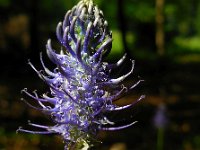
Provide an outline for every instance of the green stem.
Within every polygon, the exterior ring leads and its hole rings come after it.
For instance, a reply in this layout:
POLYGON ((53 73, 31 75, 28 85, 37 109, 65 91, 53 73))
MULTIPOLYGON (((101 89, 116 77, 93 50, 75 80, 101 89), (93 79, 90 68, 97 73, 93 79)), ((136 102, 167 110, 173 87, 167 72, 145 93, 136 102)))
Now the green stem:
POLYGON ((158 128, 157 137, 157 150, 163 150, 164 140, 164 128, 158 128))

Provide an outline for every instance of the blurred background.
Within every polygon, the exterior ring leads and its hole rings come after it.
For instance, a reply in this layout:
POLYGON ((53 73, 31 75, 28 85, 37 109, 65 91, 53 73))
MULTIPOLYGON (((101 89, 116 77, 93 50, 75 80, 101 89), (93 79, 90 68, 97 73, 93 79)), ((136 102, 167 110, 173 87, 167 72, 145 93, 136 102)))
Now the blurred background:
MULTIPOLYGON (((144 0, 140 1, 136 0, 94 0, 103 11, 105 17, 108 21, 110 28, 113 32, 113 46, 111 54, 107 57, 108 61, 113 62, 120 58, 125 52, 129 55, 126 63, 121 66, 119 74, 127 72, 130 64, 129 59, 134 59, 136 63, 134 73, 126 82, 129 84, 134 83, 141 79, 146 80, 138 86, 128 95, 117 102, 120 105, 131 103, 138 98, 143 93, 147 97, 133 108, 125 112, 110 115, 111 120, 122 120, 126 118, 139 121, 135 125, 124 130, 111 132, 100 132, 98 136, 103 143, 98 145, 95 149, 106 150, 200 150, 200 87, 200 0, 169 0, 164 2, 164 0, 144 0)), ((38 68, 42 68, 39 59, 39 53, 43 52, 45 61, 50 68, 55 67, 47 58, 45 52, 46 41, 51 38, 56 45, 55 31, 57 23, 62 20, 67 10, 68 10, 79 1, 77 0, 0 0, 0 66, 1 70, 0 75, 0 150, 32 150, 63 149, 62 139, 58 136, 35 135, 20 133, 16 134, 16 129, 20 126, 31 129, 27 124, 27 119, 35 123, 53 124, 48 117, 37 111, 30 108, 19 99, 24 96, 19 92, 26 87, 31 91, 37 89, 40 94, 48 89, 46 85, 39 79, 34 71, 27 65, 28 59, 38 68)))

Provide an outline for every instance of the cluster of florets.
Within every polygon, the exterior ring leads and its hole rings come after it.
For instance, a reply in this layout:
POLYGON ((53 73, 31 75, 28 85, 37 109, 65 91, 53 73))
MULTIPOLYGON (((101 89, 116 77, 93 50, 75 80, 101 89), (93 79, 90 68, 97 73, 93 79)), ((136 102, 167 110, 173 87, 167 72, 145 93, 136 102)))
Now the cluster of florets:
MULTIPOLYGON (((115 127, 115 123, 109 120, 104 114, 109 111, 118 111, 133 106, 135 102, 129 105, 119 107, 112 103, 129 90, 134 88, 140 81, 130 87, 125 87, 121 82, 132 73, 134 66, 134 61, 132 61, 132 68, 128 73, 116 79, 111 79, 110 74, 111 70, 121 65, 125 59, 125 55, 115 64, 109 64, 101 59, 110 52, 112 45, 112 34, 108 29, 107 21, 104 19, 102 11, 95 5, 94 5, 92 0, 83 0, 66 13, 66 14, 63 22, 58 23, 56 31, 57 37, 62 46, 60 53, 58 53, 51 47, 51 40, 48 40, 46 47, 48 57, 57 67, 52 71, 45 67, 41 54, 40 59, 44 70, 39 71, 29 62, 30 66, 34 69, 39 76, 50 88, 50 94, 43 94, 40 98, 36 92, 30 93, 25 89, 21 90, 39 103, 39 108, 32 105, 23 99, 27 104, 50 115, 56 124, 53 126, 47 126, 29 123, 31 125, 46 130, 44 131, 31 131, 20 128, 18 131, 43 134, 56 133, 61 134, 66 143, 66 149, 68 149, 70 143, 89 143, 92 136, 96 135, 97 131, 102 130, 113 130, 122 129, 132 125, 136 122, 133 122, 125 126, 115 127), (110 125, 110 127, 105 127, 105 125, 110 125)), ((144 97, 142 96, 137 101, 144 97)))

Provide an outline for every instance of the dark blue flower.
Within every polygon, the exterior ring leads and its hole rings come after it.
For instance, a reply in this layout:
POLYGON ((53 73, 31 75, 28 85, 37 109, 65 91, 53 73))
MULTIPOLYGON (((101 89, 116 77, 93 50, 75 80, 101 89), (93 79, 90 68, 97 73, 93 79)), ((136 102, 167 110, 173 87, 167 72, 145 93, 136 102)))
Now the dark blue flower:
POLYGON ((120 66, 125 59, 126 55, 125 55, 115 64, 108 64, 107 62, 103 62, 102 58, 110 52, 112 45, 112 34, 108 29, 108 22, 104 19, 102 11, 95 5, 94 5, 92 0, 83 0, 66 13, 66 14, 63 22, 58 23, 56 31, 56 35, 62 46, 61 50, 58 54, 52 47, 49 39, 46 46, 48 58, 57 66, 52 72, 45 66, 42 57, 42 53, 40 56, 40 60, 44 70, 39 71, 29 62, 30 65, 38 75, 50 88, 50 94, 43 94, 40 98, 36 92, 30 93, 25 89, 21 91, 26 94, 39 103, 40 107, 38 109, 23 99, 28 105, 45 113, 50 115, 55 123, 55 126, 47 126, 29 123, 31 125, 46 130, 44 131, 31 131, 19 128, 18 131, 43 134, 56 133, 61 134, 66 143, 66 149, 68 149, 69 144, 76 143, 88 144, 99 130, 116 130, 128 127, 134 124, 135 122, 119 127, 114 126, 115 123, 109 120, 105 115, 106 112, 117 111, 131 107, 145 96, 141 96, 135 103, 121 107, 116 106, 113 102, 121 97, 123 94, 132 89, 141 82, 141 80, 129 87, 125 87, 121 82, 129 76, 133 72, 134 66, 134 61, 132 61, 132 68, 128 73, 116 79, 112 79, 110 76, 112 69, 120 66), (105 125, 110 125, 110 127, 105 127, 105 125))

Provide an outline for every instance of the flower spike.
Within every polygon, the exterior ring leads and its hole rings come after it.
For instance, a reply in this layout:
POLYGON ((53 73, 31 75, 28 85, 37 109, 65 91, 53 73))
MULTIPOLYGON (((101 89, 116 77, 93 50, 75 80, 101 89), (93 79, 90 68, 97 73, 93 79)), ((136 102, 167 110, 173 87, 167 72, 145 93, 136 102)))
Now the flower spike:
POLYGON ((129 72, 117 78, 112 79, 111 76, 112 69, 118 68, 126 60, 126 54, 118 61, 114 64, 103 62, 103 58, 111 51, 112 45, 112 32, 109 30, 107 21, 104 18, 103 12, 94 4, 92 0, 82 0, 66 13, 63 22, 59 22, 56 28, 56 35, 58 40, 62 46, 60 52, 58 52, 52 48, 50 38, 47 42, 46 47, 46 53, 49 58, 56 66, 54 70, 49 70, 43 62, 42 53, 40 53, 40 59, 43 70, 37 70, 30 61, 28 63, 31 67, 38 75, 49 87, 49 92, 45 93, 40 96, 34 90, 31 94, 25 89, 21 91, 23 93, 38 103, 36 107, 24 99, 21 99, 29 106, 44 113, 49 115, 55 125, 49 126, 32 123, 27 123, 31 126, 43 131, 32 131, 20 128, 17 131, 25 132, 35 134, 49 134, 53 133, 60 134, 63 138, 65 142, 65 150, 88 145, 90 146, 94 138, 100 130, 104 130, 108 131, 119 130, 129 127, 136 123, 136 121, 120 126, 116 126, 115 122, 109 120, 105 114, 111 113, 114 111, 119 111, 129 109, 131 108, 144 97, 143 95, 133 103, 120 107, 112 103, 117 100, 136 87, 142 80, 140 80, 131 86, 129 87, 124 86, 123 81, 133 73, 134 67, 134 61, 131 59, 132 66, 129 72))

